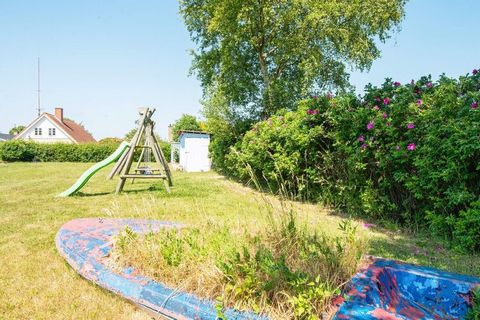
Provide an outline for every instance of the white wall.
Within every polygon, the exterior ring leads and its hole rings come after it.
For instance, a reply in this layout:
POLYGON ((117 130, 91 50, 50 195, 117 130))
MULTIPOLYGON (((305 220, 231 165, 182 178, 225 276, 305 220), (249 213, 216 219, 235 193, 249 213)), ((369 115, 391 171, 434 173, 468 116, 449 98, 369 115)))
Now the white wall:
POLYGON ((185 171, 190 172, 194 172, 209 171, 211 167, 211 162, 208 156, 208 149, 210 141, 210 136, 206 134, 188 133, 182 133, 180 137, 180 159, 179 163, 185 171))
POLYGON ((42 117, 38 122, 24 133, 20 139, 25 140, 33 141, 41 143, 56 143, 60 142, 67 143, 72 143, 69 137, 62 132, 55 124, 46 117, 42 117), (48 128, 56 128, 55 136, 49 136, 48 128), (42 128, 42 136, 35 135, 35 128, 42 128))

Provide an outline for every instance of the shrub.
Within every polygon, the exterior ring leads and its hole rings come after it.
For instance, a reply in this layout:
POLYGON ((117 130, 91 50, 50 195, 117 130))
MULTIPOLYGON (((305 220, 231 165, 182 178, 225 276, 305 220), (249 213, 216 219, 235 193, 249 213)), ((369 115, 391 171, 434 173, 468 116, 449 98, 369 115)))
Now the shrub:
POLYGON ((0 160, 9 162, 14 161, 31 161, 34 157, 34 151, 31 144, 23 141, 9 141, 0 143, 0 160))
MULTIPOLYGON (((69 144, 63 143, 45 144, 23 141, 12 140, 0 143, 0 159, 7 162, 20 161, 32 161, 32 160, 44 162, 99 162, 107 157, 117 149, 119 143, 115 142, 90 143, 82 144, 69 144)), ((170 157, 170 145, 165 142, 159 142, 168 162, 170 157)))
POLYGON ((458 217, 452 217, 447 220, 451 223, 453 230, 453 234, 456 246, 459 251, 476 251, 480 251, 480 201, 474 201, 468 209, 460 211, 458 217))
POLYGON ((334 97, 327 95, 300 102, 296 111, 283 112, 253 126, 225 157, 228 161, 226 170, 233 176, 244 181, 249 181, 249 175, 245 168, 250 166, 256 175, 264 177, 268 188, 279 189, 278 181, 299 199, 321 201, 351 214, 361 214, 380 219, 390 219, 419 226, 427 226, 437 234, 453 238, 455 243, 471 250, 478 250, 478 207, 477 202, 480 195, 480 144, 479 140, 480 110, 477 105, 480 98, 480 73, 454 80, 443 76, 437 83, 432 83, 428 76, 404 85, 388 80, 380 87, 367 86, 365 95, 360 98, 352 94, 344 94, 334 97), (468 223, 475 223, 475 227, 465 228, 468 223))

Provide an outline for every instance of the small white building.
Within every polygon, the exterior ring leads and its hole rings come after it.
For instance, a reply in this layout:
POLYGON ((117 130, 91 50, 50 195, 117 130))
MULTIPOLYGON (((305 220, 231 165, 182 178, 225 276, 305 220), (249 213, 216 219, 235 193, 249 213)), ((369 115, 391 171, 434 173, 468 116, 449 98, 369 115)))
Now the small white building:
POLYGON ((23 140, 32 141, 40 143, 75 143, 75 144, 91 142, 96 142, 92 135, 82 126, 71 120, 63 118, 63 108, 55 108, 55 114, 43 113, 27 126, 24 130, 14 137, 15 140, 23 140))
POLYGON ((200 172, 209 171, 211 168, 211 162, 209 156, 209 152, 210 134, 205 132, 184 130, 186 131, 180 131, 179 139, 179 143, 172 143, 171 154, 171 162, 175 164, 175 152, 178 152, 179 162, 181 169, 187 172, 200 172))

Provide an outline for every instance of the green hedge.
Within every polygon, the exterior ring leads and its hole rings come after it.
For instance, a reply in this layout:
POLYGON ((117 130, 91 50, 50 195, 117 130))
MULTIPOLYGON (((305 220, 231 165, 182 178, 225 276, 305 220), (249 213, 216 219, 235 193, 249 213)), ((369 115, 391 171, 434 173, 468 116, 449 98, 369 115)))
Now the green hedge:
POLYGON ((443 76, 437 83, 432 83, 429 77, 404 85, 389 80, 381 87, 367 86, 367 93, 361 98, 351 94, 317 97, 301 103, 296 111, 284 112, 257 124, 237 143, 225 157, 225 170, 235 177, 246 181, 251 178, 245 164, 252 168, 256 176, 265 178, 270 188, 282 187, 298 198, 325 202, 350 214, 362 214, 377 219, 388 219, 411 225, 428 227, 435 233, 450 238, 458 248, 471 251, 480 251, 480 110, 477 105, 480 100, 480 72, 455 80, 443 76))
MULTIPOLYGON (((12 140, 0 143, 0 160, 9 162, 20 161, 62 162, 99 162, 107 157, 116 150, 119 144, 114 142, 102 143, 70 144, 61 143, 49 144, 45 144, 23 141, 12 140)), ((159 143, 168 161, 170 161, 170 145, 164 141, 159 143)))

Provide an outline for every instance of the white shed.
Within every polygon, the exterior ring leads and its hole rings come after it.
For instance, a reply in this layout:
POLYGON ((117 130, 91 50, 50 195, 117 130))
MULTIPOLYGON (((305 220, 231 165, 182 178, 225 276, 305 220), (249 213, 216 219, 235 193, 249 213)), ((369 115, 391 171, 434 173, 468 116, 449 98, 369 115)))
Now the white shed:
POLYGON ((211 162, 209 158, 209 152, 210 134, 198 131, 181 131, 179 137, 179 144, 172 144, 172 163, 175 159, 174 152, 177 148, 179 156, 179 164, 182 169, 187 172, 198 172, 209 171, 211 167, 211 162))

